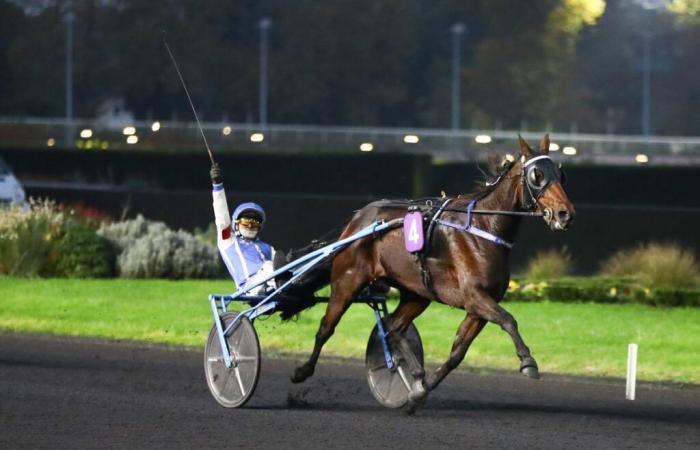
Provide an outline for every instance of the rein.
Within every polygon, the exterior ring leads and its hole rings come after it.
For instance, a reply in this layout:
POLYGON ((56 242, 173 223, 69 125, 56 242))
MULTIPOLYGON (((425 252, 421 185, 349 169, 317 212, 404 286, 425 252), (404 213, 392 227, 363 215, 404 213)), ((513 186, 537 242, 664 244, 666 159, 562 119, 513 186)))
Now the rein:
MULTIPOLYGON (((544 216, 544 212, 518 211, 494 210, 473 209, 471 212, 473 214, 518 216, 535 217, 540 217, 544 216)), ((432 200, 427 200, 424 205, 420 205, 410 202, 393 201, 390 204, 378 206, 381 208, 394 209, 401 209, 420 208, 424 207, 431 208, 436 208, 437 206, 432 204, 432 200)), ((442 208, 442 212, 453 212, 467 214, 467 211, 463 209, 449 208, 442 208)))
MULTIPOLYGON (((500 215, 517 216, 536 217, 540 217, 545 216, 543 212, 514 211, 494 210, 487 210, 473 209, 470 213, 477 214, 485 214, 500 215)), ((466 211, 457 209, 450 209, 446 208, 444 211, 456 212, 461 213, 466 213, 466 211)))

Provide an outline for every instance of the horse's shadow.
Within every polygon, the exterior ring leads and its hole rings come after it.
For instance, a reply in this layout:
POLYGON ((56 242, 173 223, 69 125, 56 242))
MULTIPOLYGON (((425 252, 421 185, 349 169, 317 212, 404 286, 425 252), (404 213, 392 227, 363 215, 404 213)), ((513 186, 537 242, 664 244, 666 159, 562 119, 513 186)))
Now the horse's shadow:
POLYGON ((380 405, 367 402, 330 401, 315 399, 308 400, 295 398, 290 394, 285 404, 267 405, 248 405, 246 409, 266 410, 327 411, 339 412, 338 411, 375 413, 384 411, 388 414, 399 414, 419 420, 423 418, 432 419, 439 417, 468 418, 477 413, 491 412, 557 415, 581 415, 615 420, 626 419, 656 421, 669 423, 694 425, 700 422, 700 410, 683 409, 664 406, 615 405, 549 404, 462 400, 435 397, 430 399, 413 414, 408 414, 406 407, 390 411, 380 405))
POLYGON ((462 417, 477 412, 499 412, 558 415, 582 415, 614 419, 638 419, 676 423, 696 424, 700 422, 700 410, 691 411, 687 409, 653 406, 618 405, 566 404, 545 404, 487 401, 460 400, 444 398, 434 398, 429 400, 423 409, 418 409, 426 415, 438 414, 444 416, 462 417))

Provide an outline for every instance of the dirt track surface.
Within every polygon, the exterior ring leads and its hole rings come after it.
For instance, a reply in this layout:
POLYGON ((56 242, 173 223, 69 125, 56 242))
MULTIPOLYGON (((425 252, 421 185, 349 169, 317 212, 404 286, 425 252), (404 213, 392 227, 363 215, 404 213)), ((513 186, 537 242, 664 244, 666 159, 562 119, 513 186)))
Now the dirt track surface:
POLYGON ((242 409, 223 409, 211 398, 203 377, 202 352, 177 350, 162 347, 37 336, 0 334, 0 448, 329 448, 599 448, 700 449, 700 389, 696 386, 684 389, 645 384, 638 385, 636 402, 625 401, 623 380, 605 381, 548 376, 536 382, 517 375, 454 373, 429 397, 426 405, 413 416, 381 407, 372 397, 366 383, 363 365, 357 361, 338 362, 322 358, 314 377, 300 386, 287 381, 296 362, 283 359, 264 359, 259 385, 251 401, 242 409))

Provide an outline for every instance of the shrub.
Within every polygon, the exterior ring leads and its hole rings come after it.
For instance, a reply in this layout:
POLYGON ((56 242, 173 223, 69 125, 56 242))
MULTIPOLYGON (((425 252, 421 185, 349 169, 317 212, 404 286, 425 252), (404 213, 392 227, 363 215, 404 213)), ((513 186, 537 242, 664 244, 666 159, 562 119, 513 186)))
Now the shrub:
POLYGON ((700 268, 692 251, 684 249, 676 244, 670 244, 649 243, 642 244, 635 248, 619 251, 604 261, 601 267, 601 274, 612 276, 630 276, 635 278, 642 286, 654 289, 675 288, 685 288, 698 286, 700 279, 700 268))
POLYGON ((149 221, 138 215, 136 219, 104 226, 99 230, 99 234, 110 240, 118 251, 117 270, 120 276, 138 278, 154 277, 163 278, 208 278, 218 276, 221 272, 218 253, 215 247, 196 238, 184 230, 172 231, 164 223, 149 221))
POLYGON ((109 224, 103 224, 98 231, 98 235, 107 238, 113 245, 119 254, 141 237, 149 235, 156 236, 169 230, 169 229, 164 223, 160 222, 146 220, 140 213, 135 219, 109 224))
POLYGON ((581 277, 566 277, 560 279, 536 282, 528 280, 511 280, 504 300, 509 301, 535 302, 540 301, 608 303, 639 303, 654 306, 677 306, 696 307, 700 306, 700 289, 676 288, 663 288, 653 289, 642 286, 633 278, 581 277))
POLYGON ((9 275, 26 276, 52 275, 57 253, 52 251, 57 241, 63 234, 64 217, 53 201, 30 199, 30 207, 12 206, 0 212, 0 273, 9 275))
POLYGON ((196 238, 202 241, 210 244, 215 247, 217 246, 217 231, 215 222, 210 222, 206 229, 196 228, 193 233, 196 238))
POLYGON ((561 277, 569 274, 571 269, 571 257, 566 247, 559 249, 551 249, 538 252, 529 262, 526 271, 526 278, 534 280, 544 280, 561 277))
POLYGON ((55 270, 55 274, 59 276, 76 277, 88 277, 93 278, 114 276, 115 255, 112 244, 106 238, 96 235, 95 230, 79 222, 73 221, 67 223, 65 233, 55 246, 58 253, 55 270))
POLYGON ((76 202, 78 203, 62 204, 59 205, 60 212, 63 212, 66 218, 75 220, 81 224, 96 230, 101 226, 110 222, 111 220, 110 216, 105 212, 91 206, 87 206, 82 202, 76 202))

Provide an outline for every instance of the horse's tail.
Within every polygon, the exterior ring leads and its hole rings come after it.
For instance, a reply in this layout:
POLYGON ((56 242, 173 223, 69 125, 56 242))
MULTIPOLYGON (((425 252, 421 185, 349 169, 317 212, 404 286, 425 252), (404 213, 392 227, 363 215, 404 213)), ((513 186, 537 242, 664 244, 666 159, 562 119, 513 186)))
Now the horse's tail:
POLYGON ((279 301, 277 309, 280 311, 282 320, 288 320, 302 311, 313 306, 319 302, 318 298, 314 295, 316 291, 329 284, 331 271, 332 259, 327 260, 322 262, 316 267, 296 281, 287 291, 283 298, 279 301))
MULTIPOLYGON (((332 265, 332 257, 329 257, 319 263, 292 284, 281 297, 278 303, 277 309, 280 313, 282 320, 288 320, 302 311, 315 305, 319 301, 315 295, 316 291, 329 284, 332 265)), ((280 261, 275 263, 276 267, 287 262, 292 261, 310 252, 319 248, 327 243, 315 241, 308 246, 298 250, 291 250, 286 256, 285 261, 280 261)), ((288 279, 290 274, 277 277, 277 284, 279 285, 288 279)))

